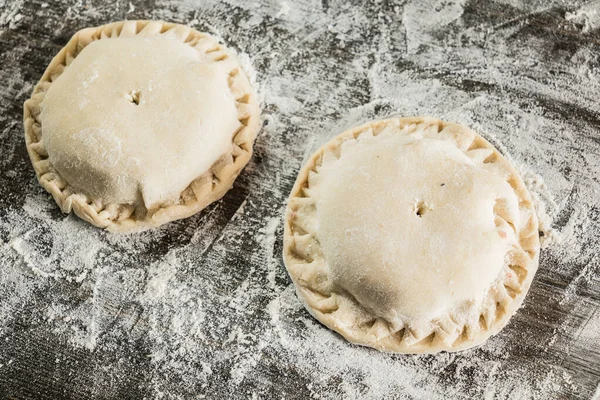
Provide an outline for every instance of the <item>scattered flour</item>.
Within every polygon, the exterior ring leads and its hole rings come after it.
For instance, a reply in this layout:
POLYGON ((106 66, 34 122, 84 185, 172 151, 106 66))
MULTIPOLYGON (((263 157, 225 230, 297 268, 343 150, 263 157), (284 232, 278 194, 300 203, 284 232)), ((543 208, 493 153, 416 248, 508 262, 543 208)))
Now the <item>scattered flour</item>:
POLYGON ((568 21, 572 21, 583 25, 582 32, 587 33, 593 30, 600 28, 600 1, 593 1, 586 4, 579 8, 575 11, 566 13, 564 18, 568 21))
MULTIPOLYGON (((217 35, 239 50, 244 68, 261 89, 265 127, 256 141, 255 156, 228 196, 199 215, 150 232, 127 236, 112 235, 58 212, 51 198, 36 185, 24 158, 19 124, 3 125, 2 180, 24 182, 0 216, 0 337, 10 331, 15 322, 39 324, 77 350, 86 348, 92 354, 118 351, 133 341, 145 357, 150 398, 228 397, 261 398, 355 398, 444 399, 448 398, 541 399, 600 392, 557 362, 584 348, 599 352, 600 332, 598 305, 587 300, 586 293, 598 293, 600 225, 598 214, 600 160, 597 127, 572 113, 600 115, 600 71, 594 46, 584 43, 568 55, 546 53, 552 43, 542 36, 519 35, 519 27, 547 9, 518 0, 505 1, 519 15, 505 25, 476 21, 465 0, 406 1, 393 6, 356 7, 331 1, 227 1, 159 0, 151 11, 131 2, 122 10, 131 18, 159 18, 180 22, 217 35), (526 304, 504 331, 477 350, 433 356, 403 356, 386 354, 350 345, 310 317, 296 297, 281 260, 282 213, 299 165, 326 141, 343 130, 371 119, 407 115, 430 115, 472 126, 519 166, 537 203, 545 243, 540 270, 526 304), (545 320, 532 328, 531 320, 549 318, 547 304, 562 312, 563 319, 545 320), (565 285, 565 290, 548 289, 554 281, 565 285), (29 309, 27 322, 18 320, 29 309)), ((89 18, 108 21, 123 18, 100 6, 86 9, 77 2, 64 12, 70 26, 83 27, 89 18)), ((139 365, 127 360, 98 372, 97 397, 108 397, 113 384, 139 365)), ((16 70, 7 77, 3 113, 16 97, 22 102, 32 88, 31 78, 16 70)), ((564 13, 566 22, 580 23, 585 34, 599 27, 596 1, 564 13)), ((27 18, 22 1, 15 1, 0 9, 0 26, 11 31, 27 18)), ((58 25, 56 35, 69 33, 58 25)), ((558 0, 543 7, 560 7, 558 0)))

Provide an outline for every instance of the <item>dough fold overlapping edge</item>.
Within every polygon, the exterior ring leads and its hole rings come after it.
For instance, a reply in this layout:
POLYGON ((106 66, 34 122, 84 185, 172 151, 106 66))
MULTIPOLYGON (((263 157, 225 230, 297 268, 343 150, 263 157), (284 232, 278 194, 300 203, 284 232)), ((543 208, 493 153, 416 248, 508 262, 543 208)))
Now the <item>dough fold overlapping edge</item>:
MULTIPOLYGON (((287 269, 295 284, 297 293, 307 309, 317 320, 339 333, 351 342, 376 348, 383 351, 403 353, 433 353, 441 351, 456 351, 479 345, 502 329, 521 305, 528 290, 538 266, 539 250, 539 228, 536 212, 530 195, 517 171, 491 144, 471 130, 463 126, 427 117, 410 117, 376 121, 345 131, 319 149, 302 168, 290 195, 285 217, 284 234, 284 259, 287 269), (402 130, 401 134, 410 134, 422 128, 426 137, 438 137, 453 141, 460 150, 483 163, 495 163, 517 195, 521 213, 527 217, 520 227, 513 227, 520 242, 507 253, 505 266, 486 294, 481 307, 473 307, 466 314, 471 316, 465 324, 456 321, 462 319, 452 310, 427 324, 412 324, 408 322, 401 326, 395 326, 382 318, 375 317, 349 293, 335 285, 316 236, 316 201, 312 198, 309 183, 311 174, 317 174, 320 165, 332 157, 339 158, 342 143, 365 134, 374 136, 389 128, 402 130)), ((506 224, 501 215, 496 215, 497 219, 506 224)))
POLYGON ((171 221, 191 216, 222 197, 229 189, 243 168, 251 158, 253 144, 260 127, 260 113, 258 101, 242 68, 232 53, 211 36, 183 25, 158 21, 123 21, 78 31, 53 59, 35 88, 31 97, 24 104, 24 124, 27 149, 39 182, 53 197, 64 213, 74 212, 81 218, 96 226, 115 232, 134 232, 158 226, 171 221), (150 36, 169 35, 210 57, 215 62, 222 63, 228 71, 228 84, 236 102, 240 127, 232 136, 232 149, 230 153, 222 155, 209 170, 197 178, 182 192, 178 202, 162 206, 156 210, 146 210, 143 205, 103 203, 89 197, 68 184, 52 166, 42 140, 43 131, 40 119, 41 104, 51 83, 58 78, 84 47, 96 40, 104 40, 119 37, 150 36))

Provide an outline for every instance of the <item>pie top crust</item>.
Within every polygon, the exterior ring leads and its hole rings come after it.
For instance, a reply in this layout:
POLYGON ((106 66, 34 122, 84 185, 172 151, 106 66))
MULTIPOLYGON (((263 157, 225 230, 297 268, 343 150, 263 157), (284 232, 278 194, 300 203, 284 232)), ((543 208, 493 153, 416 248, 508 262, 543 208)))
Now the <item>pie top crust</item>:
POLYGON ((465 127, 431 118, 415 117, 372 122, 342 133, 315 153, 301 171, 289 199, 284 234, 284 260, 301 299, 316 318, 352 342, 388 351, 408 353, 430 353, 442 350, 455 351, 478 345, 500 330, 520 306, 537 268, 539 249, 538 223, 531 197, 515 169, 487 141, 465 127))
POLYGON ((157 21, 124 21, 78 31, 53 60, 24 106, 25 137, 29 154, 41 185, 51 193, 64 212, 74 211, 80 217, 97 226, 121 232, 142 230, 192 215, 224 195, 251 156, 253 143, 260 126, 258 101, 235 55, 210 36, 185 26, 157 21))

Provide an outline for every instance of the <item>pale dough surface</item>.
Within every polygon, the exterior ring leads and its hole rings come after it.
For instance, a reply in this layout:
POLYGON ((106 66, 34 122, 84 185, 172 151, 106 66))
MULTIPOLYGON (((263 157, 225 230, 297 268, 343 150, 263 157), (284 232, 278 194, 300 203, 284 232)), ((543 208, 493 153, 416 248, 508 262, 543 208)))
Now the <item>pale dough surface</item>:
POLYGON ((174 202, 192 180, 208 170, 219 157, 230 150, 233 135, 240 126, 234 99, 227 84, 227 70, 222 69, 219 64, 209 62, 190 46, 168 37, 154 36, 95 41, 85 48, 65 71, 50 87, 42 104, 42 118, 44 126, 44 138, 50 160, 58 172, 72 185, 94 198, 104 202, 129 203, 141 202, 149 209, 166 202, 174 202))
POLYGON ((430 321, 454 305, 471 300, 480 303, 486 291, 498 276, 504 263, 504 256, 513 238, 513 233, 500 237, 494 222, 494 205, 497 198, 507 199, 516 212, 511 216, 518 223, 518 199, 507 182, 489 171, 479 168, 475 162, 449 142, 441 140, 416 138, 391 134, 381 134, 379 138, 364 139, 362 143, 342 149, 342 158, 323 165, 318 174, 322 177, 314 193, 317 200, 318 239, 322 247, 324 257, 329 263, 335 281, 349 291, 360 303, 389 320, 400 318, 430 321))
POLYGON ((317 152, 301 172, 291 196, 287 214, 284 253, 286 265, 307 308, 320 320, 353 341, 385 350, 407 352, 429 352, 460 349, 480 343, 503 326, 522 301, 536 268, 539 245, 535 212, 528 194, 516 172, 488 143, 467 128, 427 118, 380 121, 346 132, 317 152))
POLYGON ((73 211, 80 217, 96 226, 119 232, 139 231, 192 215, 224 195, 251 157, 253 143, 260 127, 260 111, 257 97, 235 54, 209 35, 182 25, 157 21, 123 21, 78 31, 53 59, 24 107, 25 136, 29 155, 41 185, 50 192, 64 213, 73 211))

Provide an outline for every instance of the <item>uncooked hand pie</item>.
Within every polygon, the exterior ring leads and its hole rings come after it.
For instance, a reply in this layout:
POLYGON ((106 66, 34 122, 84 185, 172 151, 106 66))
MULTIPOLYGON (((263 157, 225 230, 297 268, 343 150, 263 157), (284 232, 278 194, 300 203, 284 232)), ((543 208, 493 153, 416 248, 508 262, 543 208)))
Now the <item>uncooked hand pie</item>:
POLYGON ((224 195, 251 156, 253 141, 259 128, 259 110, 256 97, 235 55, 210 36, 182 25, 153 21, 125 21, 79 31, 52 61, 24 108, 25 133, 27 146, 35 171, 42 186, 51 193, 64 212, 74 210, 77 215, 95 225, 114 231, 130 231, 141 230, 192 215, 224 195))
POLYGON ((466 127, 429 118, 404 118, 373 122, 343 133, 317 151, 302 169, 290 196, 286 217, 284 239, 284 257, 287 268, 306 307, 317 319, 352 342, 387 351, 410 353, 430 353, 442 350, 455 351, 478 345, 500 330, 520 306, 537 269, 539 249, 538 222, 531 198, 518 173, 488 142, 466 127))

